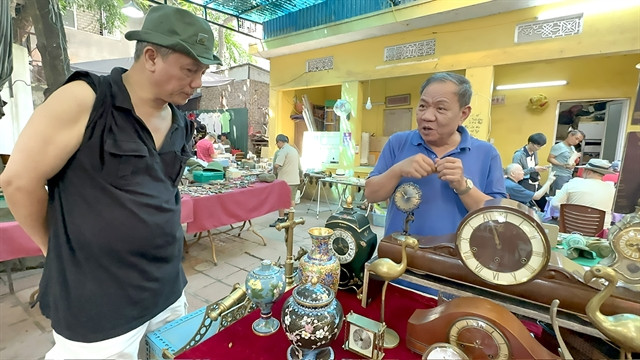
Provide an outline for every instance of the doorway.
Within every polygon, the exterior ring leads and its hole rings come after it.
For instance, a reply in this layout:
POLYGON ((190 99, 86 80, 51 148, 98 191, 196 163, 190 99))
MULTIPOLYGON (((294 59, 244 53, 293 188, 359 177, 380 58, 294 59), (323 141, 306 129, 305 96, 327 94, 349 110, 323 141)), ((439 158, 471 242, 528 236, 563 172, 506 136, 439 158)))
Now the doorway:
POLYGON ((580 162, 581 166, 593 158, 605 159, 610 161, 621 160, 622 156, 627 123, 627 117, 629 106, 629 99, 588 99, 586 100, 558 101, 557 122, 554 144, 564 140, 570 130, 577 129, 585 132, 585 138, 582 143, 576 146, 576 151, 583 153, 580 162))

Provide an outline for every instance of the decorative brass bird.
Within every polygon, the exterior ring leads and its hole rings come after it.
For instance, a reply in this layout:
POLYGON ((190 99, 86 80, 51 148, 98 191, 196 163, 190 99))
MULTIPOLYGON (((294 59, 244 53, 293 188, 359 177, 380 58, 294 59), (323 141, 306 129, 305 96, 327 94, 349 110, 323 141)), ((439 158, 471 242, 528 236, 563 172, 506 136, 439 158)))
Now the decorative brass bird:
MULTIPOLYGON (((407 265, 407 258, 406 247, 412 247, 414 250, 418 248, 418 241, 414 238, 410 236, 401 234, 393 234, 393 238, 401 242, 402 250, 402 259, 400 265, 388 258, 380 258, 374 261, 369 265, 364 277, 364 282, 368 283, 370 273, 373 273, 385 281, 382 289, 381 312, 381 318, 380 322, 384 324, 385 295, 388 282, 400 277, 406 271, 407 265)), ((384 348, 395 348, 399 343, 399 335, 393 330, 387 327, 384 335, 384 348)))
POLYGON ((587 303, 585 313, 595 327, 616 344, 620 346, 621 350, 620 359, 631 359, 632 352, 640 352, 640 316, 632 314, 620 314, 608 316, 603 315, 600 311, 600 307, 609 296, 611 296, 618 281, 617 275, 613 269, 608 267, 598 265, 593 267, 585 272, 584 276, 584 280, 587 284, 595 278, 601 278, 607 280, 608 282, 604 289, 597 294, 587 303))

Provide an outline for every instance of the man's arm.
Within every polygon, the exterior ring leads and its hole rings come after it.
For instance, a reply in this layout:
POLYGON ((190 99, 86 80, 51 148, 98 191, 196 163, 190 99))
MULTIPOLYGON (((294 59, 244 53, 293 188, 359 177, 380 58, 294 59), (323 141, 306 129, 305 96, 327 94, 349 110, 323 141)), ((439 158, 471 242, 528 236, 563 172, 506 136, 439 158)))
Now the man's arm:
POLYGON ((48 246, 48 230, 46 220, 47 202, 46 181, 57 173, 80 146, 92 107, 95 100, 95 93, 84 81, 75 81, 60 88, 51 95, 48 100, 37 108, 18 138, 8 163, 0 178, 0 185, 3 189, 6 200, 12 213, 21 226, 46 255, 48 246))
POLYGON ((556 155, 550 153, 547 159, 547 161, 551 164, 561 167, 568 168, 566 169, 571 169, 576 166, 574 165, 576 164, 568 164, 562 163, 556 159, 556 155))
POLYGON ((554 172, 551 172, 548 177, 546 181, 541 188, 536 191, 533 196, 533 200, 538 200, 544 196, 548 191, 551 185, 555 179, 555 175, 554 172))

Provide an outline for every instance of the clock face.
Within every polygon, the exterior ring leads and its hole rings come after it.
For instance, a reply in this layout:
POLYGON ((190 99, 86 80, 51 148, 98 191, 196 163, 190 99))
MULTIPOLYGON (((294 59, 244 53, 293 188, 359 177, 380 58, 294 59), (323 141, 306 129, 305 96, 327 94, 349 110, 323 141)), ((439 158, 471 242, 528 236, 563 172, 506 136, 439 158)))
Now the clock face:
POLYGON ((508 341, 501 331, 490 323, 475 317, 462 317, 454 322, 448 332, 448 337, 449 343, 456 346, 460 349, 471 359, 478 359, 482 358, 508 360, 510 357, 510 349, 508 341))
POLYGON ((356 251, 356 243, 351 233, 342 229, 338 228, 335 229, 331 239, 332 248, 338 260, 342 264, 348 263, 354 258, 356 251))
POLYGON ((403 183, 396 189, 393 198, 394 202, 398 208, 402 211, 406 213, 410 212, 416 209, 419 205, 422 197, 422 193, 420 189, 416 184, 412 183, 403 183))
POLYGON ((620 254, 625 257, 632 260, 640 261, 640 228, 635 227, 631 227, 623 230, 618 234, 616 236, 618 241, 614 242, 613 246, 617 246, 620 254))
POLYGON ((457 347, 453 345, 446 343, 435 343, 428 348, 422 356, 422 360, 462 360, 467 360, 469 359, 466 354, 457 347))
POLYGON ((611 244, 616 256, 615 260, 610 266, 621 276, 621 280, 631 284, 640 284, 640 227, 633 225, 616 232, 611 240, 611 244))
POLYGON ((489 207, 477 210, 467 215, 458 227, 456 244, 463 262, 466 266, 478 276, 488 282, 500 285, 511 285, 523 283, 532 279, 541 271, 545 269, 549 261, 550 253, 549 241, 543 228, 539 223, 520 211, 505 207, 489 207))

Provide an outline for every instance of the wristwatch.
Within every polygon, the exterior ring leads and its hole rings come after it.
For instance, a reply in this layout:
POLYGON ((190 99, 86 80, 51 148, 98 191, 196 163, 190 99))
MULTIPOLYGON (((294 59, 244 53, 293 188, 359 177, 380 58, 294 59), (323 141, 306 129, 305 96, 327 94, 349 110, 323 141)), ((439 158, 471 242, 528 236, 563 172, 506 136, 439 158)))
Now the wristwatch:
POLYGON ((453 189, 455 193, 459 195, 460 196, 467 194, 474 186, 472 181, 471 180, 471 179, 465 177, 465 179, 466 187, 463 189, 459 191, 453 189))

